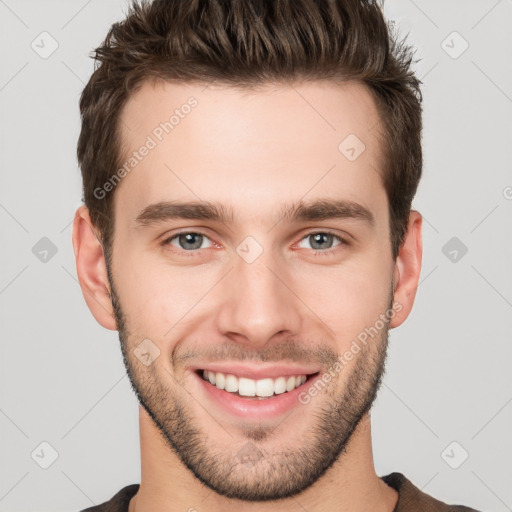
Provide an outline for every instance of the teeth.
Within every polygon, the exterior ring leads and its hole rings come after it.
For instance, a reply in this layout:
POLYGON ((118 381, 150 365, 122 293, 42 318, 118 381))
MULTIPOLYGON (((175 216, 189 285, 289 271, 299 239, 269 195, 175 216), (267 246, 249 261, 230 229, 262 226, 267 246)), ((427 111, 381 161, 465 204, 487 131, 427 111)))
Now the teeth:
POLYGON ((256 396, 256 381, 246 378, 238 378, 238 391, 241 396, 256 396))
POLYGON ((225 376, 223 373, 217 372, 215 375, 215 385, 220 389, 224 389, 225 387, 225 376))
POLYGON ((261 397, 266 397, 274 395, 275 387, 274 380, 270 378, 267 378, 256 381, 256 392, 255 394, 261 397))
POLYGON ((274 381, 274 390, 275 394, 280 394, 285 392, 287 387, 287 379, 284 377, 280 377, 274 381))
POLYGON ((268 378, 257 380, 241 377, 239 378, 232 374, 225 374, 221 372, 216 372, 203 370, 203 379, 220 389, 233 393, 237 393, 241 396, 265 398, 278 394, 291 391, 305 382, 307 378, 307 375, 289 376, 290 377, 283 376, 276 379, 268 378))
MULTIPOLYGON (((233 375, 229 374, 225 376, 225 390, 231 392, 238 392, 238 379, 233 375)), ((206 374, 210 374, 213 372, 208 372, 206 369, 205 371, 206 374)), ((216 385, 216 383, 214 380, 213 384, 216 385)))

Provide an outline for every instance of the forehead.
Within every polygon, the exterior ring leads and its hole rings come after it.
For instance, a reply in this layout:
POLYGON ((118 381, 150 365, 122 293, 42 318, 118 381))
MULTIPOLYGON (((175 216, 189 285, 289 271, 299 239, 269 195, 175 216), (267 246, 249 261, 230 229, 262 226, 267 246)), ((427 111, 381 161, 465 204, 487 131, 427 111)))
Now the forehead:
POLYGON ((336 83, 324 81, 309 82, 295 85, 274 84, 251 91, 215 84, 186 84, 159 81, 155 83, 147 82, 129 99, 121 114, 121 160, 126 171, 115 192, 116 211, 121 207, 133 216, 149 204, 161 201, 201 200, 224 203, 254 219, 255 211, 275 210, 283 203, 316 197, 356 200, 368 204, 386 201, 380 173, 381 163, 379 119, 373 98, 365 86, 354 82, 336 83))

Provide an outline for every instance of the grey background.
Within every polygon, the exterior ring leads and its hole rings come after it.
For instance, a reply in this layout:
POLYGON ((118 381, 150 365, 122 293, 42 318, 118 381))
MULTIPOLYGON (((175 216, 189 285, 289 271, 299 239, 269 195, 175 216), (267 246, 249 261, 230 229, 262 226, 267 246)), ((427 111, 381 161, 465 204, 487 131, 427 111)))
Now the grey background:
MULTIPOLYGON (((394 0, 386 4, 386 13, 417 48, 417 72, 424 82, 424 177, 413 206, 424 214, 424 258, 421 282, 412 314, 404 326, 392 331, 387 374, 373 412, 374 456, 378 475, 402 471, 414 484, 443 501, 467 504, 485 511, 512 511, 512 428, 511 325, 512 123, 511 0, 451 1, 394 0)), ((107 500, 123 486, 140 481, 137 403, 125 374, 116 332, 107 331, 94 322, 78 287, 71 241, 71 222, 81 196, 81 183, 74 152, 79 130, 78 97, 93 68, 88 53, 101 42, 111 23, 123 17, 126 1, 75 0, 57 1, 0 0, 0 36, 2 56, 0 70, 1 259, 0 266, 1 386, 0 511, 75 511, 107 500), (52 462, 53 449, 59 457, 45 470, 41 466, 52 462), (51 50, 55 40, 59 47, 50 55, 40 55, 51 50)))

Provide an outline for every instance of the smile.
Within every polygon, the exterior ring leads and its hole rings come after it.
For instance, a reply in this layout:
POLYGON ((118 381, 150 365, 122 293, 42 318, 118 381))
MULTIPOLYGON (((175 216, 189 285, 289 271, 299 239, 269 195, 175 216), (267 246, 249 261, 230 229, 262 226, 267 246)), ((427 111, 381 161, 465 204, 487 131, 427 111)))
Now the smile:
POLYGON ((203 370, 198 373, 206 381, 220 389, 242 397, 253 397, 257 399, 267 399, 273 396, 292 391, 306 382, 308 375, 281 376, 274 378, 265 378, 256 380, 251 378, 241 377, 231 374, 226 374, 222 372, 215 372, 207 370, 203 370))

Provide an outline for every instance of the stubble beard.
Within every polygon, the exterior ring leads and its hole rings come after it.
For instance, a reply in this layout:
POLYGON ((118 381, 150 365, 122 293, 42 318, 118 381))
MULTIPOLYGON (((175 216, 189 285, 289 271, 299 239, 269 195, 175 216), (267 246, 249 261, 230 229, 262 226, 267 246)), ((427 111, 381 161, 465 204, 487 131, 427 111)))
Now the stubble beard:
MULTIPOLYGON (((194 418, 189 404, 194 403, 194 397, 169 373, 163 376, 167 383, 176 382, 172 388, 164 382, 160 376, 140 364, 133 352, 137 342, 131 334, 109 271, 111 298, 118 329, 123 359, 131 385, 140 403, 162 435, 169 447, 196 478, 218 494, 229 498, 252 502, 284 499, 298 494, 314 484, 344 453, 354 431, 374 402, 385 372, 389 328, 388 324, 366 345, 352 361, 353 367, 344 387, 340 392, 333 379, 308 405, 299 405, 298 415, 290 415, 296 419, 287 418, 292 427, 309 410, 309 416, 315 418, 315 423, 304 437, 301 446, 270 452, 263 447, 263 441, 272 439, 273 429, 266 428, 263 424, 245 427, 239 430, 243 439, 238 440, 233 438, 225 449, 215 446, 215 440, 200 428, 194 418)), ((214 421, 210 415, 204 412, 205 421, 214 421)), ((205 410, 194 404, 199 411, 205 410)))

